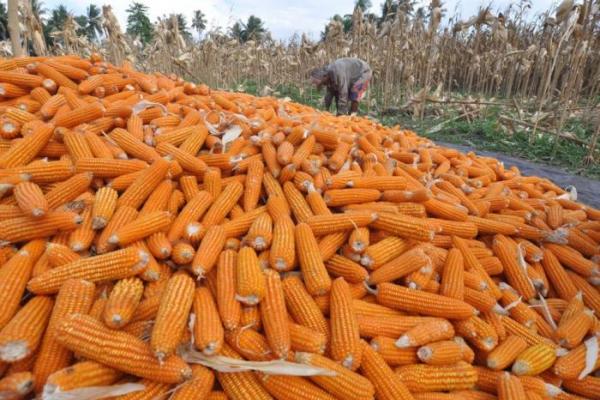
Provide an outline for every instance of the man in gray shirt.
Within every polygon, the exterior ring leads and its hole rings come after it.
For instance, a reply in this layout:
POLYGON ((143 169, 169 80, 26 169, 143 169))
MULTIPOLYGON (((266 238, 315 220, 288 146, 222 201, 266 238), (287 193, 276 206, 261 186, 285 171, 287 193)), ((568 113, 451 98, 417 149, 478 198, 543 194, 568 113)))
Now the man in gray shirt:
POLYGON ((336 100, 337 115, 345 115, 357 112, 359 103, 367 88, 372 75, 371 67, 365 62, 357 58, 341 58, 324 67, 313 69, 310 74, 313 84, 317 85, 317 90, 324 86, 327 90, 324 101, 325 108, 329 111, 333 98, 336 100), (350 101, 350 107, 347 106, 350 101))

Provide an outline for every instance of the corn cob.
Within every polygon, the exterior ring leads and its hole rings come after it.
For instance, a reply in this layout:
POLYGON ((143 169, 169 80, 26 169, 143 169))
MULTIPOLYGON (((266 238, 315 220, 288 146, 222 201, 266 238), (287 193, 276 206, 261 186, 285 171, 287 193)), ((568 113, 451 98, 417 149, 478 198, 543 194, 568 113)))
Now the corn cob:
POLYGON ((128 248, 89 258, 83 258, 68 264, 52 269, 30 280, 27 286, 30 291, 37 294, 45 294, 56 293, 64 282, 69 279, 84 279, 92 282, 96 282, 111 279, 122 279, 137 274, 145 268, 148 262, 148 253, 133 248, 128 248))
POLYGON ((358 323, 352 305, 352 299, 349 287, 343 278, 338 278, 332 283, 330 317, 331 335, 331 357, 336 361, 341 362, 342 366, 355 371, 361 364, 362 346, 360 343, 360 337, 358 323))
POLYGON ((190 380, 177 388, 171 396, 171 400, 190 400, 194 399, 199 400, 204 400, 208 398, 209 393, 213 388, 215 377, 213 372, 209 369, 200 365, 192 365, 191 368, 192 372, 192 376, 190 380))
POLYGON ((236 278, 236 299, 248 305, 255 305, 259 303, 264 296, 265 290, 265 278, 259 264, 258 258, 254 250, 249 247, 244 247, 239 251, 237 259, 236 278))
POLYGON ((285 305, 285 300, 280 278, 278 273, 272 270, 265 270, 265 295, 263 300, 260 304, 260 309, 261 317, 267 341, 275 356, 283 359, 287 358, 291 345, 291 336, 289 327, 287 322, 288 317, 285 305))
POLYGON ((448 339, 454 337, 454 328, 448 321, 441 319, 434 319, 410 329, 399 338, 396 342, 396 346, 400 348, 412 347, 416 347, 433 342, 448 339))
POLYGON ((526 350, 528 346, 526 341, 521 337, 514 335, 510 335, 493 350, 487 357, 487 361, 486 361, 488 368, 495 370, 500 370, 504 369, 513 363, 519 354, 526 350))
POLYGON ((304 223, 299 223, 295 229, 295 235, 296 251, 298 255, 299 262, 307 288, 310 294, 315 295, 323 294, 329 291, 331 286, 331 281, 321 258, 318 252, 318 244, 309 226, 304 223))
POLYGON ((43 216, 47 213, 49 208, 48 201, 39 186, 32 182, 23 182, 16 185, 13 191, 17 204, 24 214, 30 215, 38 218, 43 216))
POLYGON ((411 392, 447 391, 471 389, 477 381, 477 371, 470 365, 462 361, 456 364, 448 366, 439 366, 422 364, 418 365, 407 365, 396 368, 395 373, 400 377, 402 381, 411 392))
POLYGON ((36 128, 34 132, 23 139, 16 144, 10 147, 9 150, 0 155, 0 168, 12 168, 26 165, 35 158, 38 154, 47 144, 52 137, 54 126, 51 124, 41 124, 36 128))
POLYGON ((517 375, 526 375, 531 376, 538 375, 551 367, 556 359, 556 350, 552 347, 542 343, 528 348, 517 356, 512 368, 512 372, 517 375))
POLYGON ((309 378, 315 383, 328 392, 337 398, 370 399, 374 396, 374 388, 372 384, 368 379, 357 374, 345 368, 333 361, 325 357, 316 354, 304 353, 299 352, 295 354, 296 361, 301 363, 332 370, 336 373, 336 376, 314 376, 309 378))
POLYGON ((127 278, 117 282, 110 294, 104 309, 104 322, 109 328, 118 329, 128 324, 141 300, 143 292, 143 284, 141 280, 137 278, 127 278))
POLYGON ((190 276, 184 273, 179 273, 172 276, 169 280, 161 298, 150 342, 152 350, 155 355, 161 362, 169 357, 174 351, 177 345, 179 344, 188 319, 194 297, 194 282, 190 276))
POLYGON ((501 375, 497 385, 497 390, 499 399, 506 400, 510 400, 523 399, 527 398, 525 391, 522 384, 518 378, 509 374, 510 373, 506 372, 501 375))
MULTIPOLYGON (((225 373, 217 372, 217 378, 227 397, 232 400, 256 399, 257 400, 272 400, 272 398, 260 383, 258 378, 253 372, 247 372, 225 373)), ((223 355, 237 359, 241 358, 234 350, 225 345, 223 355)))
POLYGON ((449 365, 454 364, 464 359, 463 350, 463 346, 455 341, 450 340, 448 341, 442 341, 430 343, 425 346, 421 346, 417 352, 417 355, 422 362, 431 365, 449 365))
POLYGON ((162 159, 157 159, 147 168, 142 171, 120 197, 117 203, 119 207, 124 206, 128 206, 136 209, 140 207, 141 205, 158 185, 160 184, 166 175, 169 168, 169 163, 162 159))
POLYGON ((167 228, 171 221, 170 213, 165 211, 157 211, 155 212, 149 213, 117 229, 108 239, 108 244, 118 244, 123 246, 139 240, 161 231, 167 228))

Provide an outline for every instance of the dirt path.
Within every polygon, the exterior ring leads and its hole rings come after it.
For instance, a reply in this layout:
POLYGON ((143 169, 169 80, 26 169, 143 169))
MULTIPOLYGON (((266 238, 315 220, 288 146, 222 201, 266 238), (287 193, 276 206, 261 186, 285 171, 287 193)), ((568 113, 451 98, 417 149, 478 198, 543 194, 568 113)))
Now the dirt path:
MULTIPOLYGON (((521 158, 513 157, 499 153, 481 150, 475 152, 484 156, 493 157, 504 162, 507 168, 513 165, 517 166, 524 175, 535 175, 547 178, 563 188, 570 186, 575 186, 578 194, 578 201, 582 202, 596 208, 600 208, 600 181, 584 177, 573 175, 557 167, 534 163, 521 158)), ((435 142, 443 146, 455 148, 463 152, 474 151, 470 147, 447 143, 435 142)))

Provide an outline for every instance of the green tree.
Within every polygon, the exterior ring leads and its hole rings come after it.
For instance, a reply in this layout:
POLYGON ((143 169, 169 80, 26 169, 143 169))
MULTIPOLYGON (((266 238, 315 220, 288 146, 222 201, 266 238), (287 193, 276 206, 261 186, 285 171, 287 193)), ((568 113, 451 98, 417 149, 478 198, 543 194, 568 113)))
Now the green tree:
POLYGON ((266 28, 264 26, 264 22, 260 18, 253 15, 250 15, 244 27, 244 33, 245 41, 250 40, 260 40, 266 32, 266 28))
POLYGON ((192 39, 192 37, 191 33, 187 24, 187 20, 183 14, 179 13, 180 14, 176 14, 176 15, 179 31, 182 36, 186 41, 192 39))
POLYGON ((48 10, 44 7, 44 3, 41 1, 35 0, 31 0, 31 9, 34 16, 35 16, 41 23, 43 19, 48 10))
POLYGON ((54 40, 50 34, 55 31, 59 31, 63 29, 64 25, 69 13, 64 5, 60 5, 51 11, 50 16, 43 28, 44 28, 44 35, 47 43, 51 45, 54 44, 54 40))
POLYGON ((248 19, 246 23, 241 21, 237 21, 230 29, 230 33, 231 37, 232 37, 240 42, 245 42, 249 40, 261 40, 264 35, 267 31, 264 26, 264 22, 258 17, 251 15, 248 19))
POLYGON ((101 11, 99 7, 94 4, 91 4, 87 7, 85 16, 86 18, 86 24, 84 29, 85 33, 89 40, 94 40, 98 38, 102 33, 102 26, 101 24, 102 20, 101 11))
POLYGON ((361 8, 362 11, 365 12, 372 6, 372 4, 371 0, 356 0, 355 3, 355 7, 357 7, 361 8))
POLYGON ((153 36, 153 28, 148 15, 149 7, 139 2, 133 2, 126 11, 128 15, 127 20, 127 33, 140 39, 142 43, 146 44, 149 43, 153 36))
POLYGON ((231 26, 230 31, 230 36, 235 39, 240 43, 244 41, 243 37, 243 33, 244 29, 243 24, 241 21, 237 21, 231 26))
POLYGON ((9 38, 8 29, 8 17, 6 5, 4 3, 0 3, 0 40, 6 40, 9 38))
POLYGON ((195 29, 198 34, 199 37, 206 28, 206 18, 204 13, 200 10, 195 10, 194 12, 194 16, 192 22, 192 28, 195 29))

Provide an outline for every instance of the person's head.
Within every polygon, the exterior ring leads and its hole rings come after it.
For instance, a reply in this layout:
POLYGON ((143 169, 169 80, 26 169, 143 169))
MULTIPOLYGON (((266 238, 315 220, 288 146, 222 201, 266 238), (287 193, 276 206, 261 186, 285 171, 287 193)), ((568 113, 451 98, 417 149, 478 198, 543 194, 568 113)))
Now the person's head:
POLYGON ((320 68, 315 68, 310 71, 310 77, 313 84, 318 86, 319 87, 327 82, 328 76, 327 70, 326 67, 318 67, 320 68))

